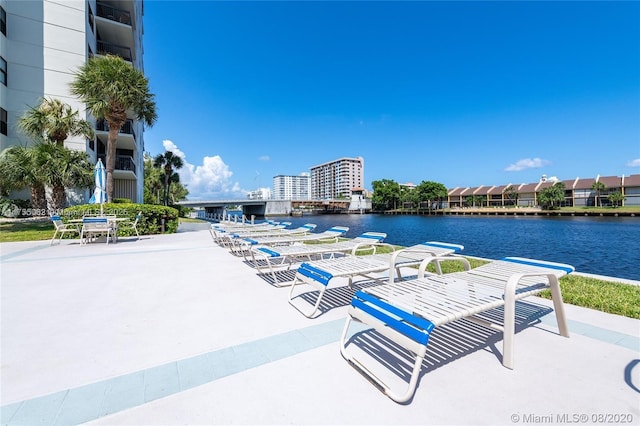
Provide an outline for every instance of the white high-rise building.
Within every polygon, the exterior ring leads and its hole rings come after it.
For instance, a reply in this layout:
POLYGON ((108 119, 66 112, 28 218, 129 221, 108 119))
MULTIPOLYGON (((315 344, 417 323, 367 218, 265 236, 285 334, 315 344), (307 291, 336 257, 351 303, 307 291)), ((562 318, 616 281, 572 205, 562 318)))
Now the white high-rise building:
MULTIPOLYGON (((69 1, 37 0, 0 0, 0 99, 0 151, 7 147, 28 141, 17 129, 16 123, 29 107, 37 107, 43 98, 57 98, 80 112, 80 116, 94 123, 96 127, 97 140, 90 141, 80 137, 70 137, 64 143, 68 148, 85 151, 94 162, 100 157, 105 162, 108 126, 105 122, 98 122, 86 113, 84 104, 70 93, 69 86, 80 66, 94 55, 115 54, 130 62, 136 69, 143 70, 143 0, 83 0, 69 1)), ((143 124, 131 116, 120 132, 116 146, 116 158, 114 176, 114 198, 127 198, 134 202, 143 202, 143 155, 144 149, 143 124)))
POLYGON ((248 192, 247 194, 247 198, 253 200, 264 200, 271 199, 271 190, 268 188, 258 188, 257 190, 248 192))
POLYGON ((278 175, 273 178, 273 191, 274 199, 283 200, 311 200, 311 182, 310 173, 304 172, 297 176, 278 175))
POLYGON ((352 190, 364 188, 364 160, 361 156, 356 158, 342 158, 315 166, 310 168, 311 172, 311 194, 313 199, 324 199, 347 198, 351 197, 352 190))

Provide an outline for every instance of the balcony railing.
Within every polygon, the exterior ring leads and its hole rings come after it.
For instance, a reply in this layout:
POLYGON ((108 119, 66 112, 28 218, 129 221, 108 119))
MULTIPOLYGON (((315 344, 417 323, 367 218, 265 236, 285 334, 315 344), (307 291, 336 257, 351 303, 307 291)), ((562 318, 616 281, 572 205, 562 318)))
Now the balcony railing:
MULTIPOLYGON (((129 119, 128 118, 118 133, 123 134, 127 134, 132 135, 135 141, 136 136, 133 127, 133 120, 129 119)), ((103 119, 97 121, 96 126, 96 130, 101 131, 109 131, 109 125, 107 121, 103 119)))
MULTIPOLYGON (((132 156, 128 156, 120 155, 116 155, 115 164, 115 170, 132 171, 135 175, 136 171, 136 166, 132 156)), ((102 162, 106 165, 106 154, 98 154, 97 157, 102 160, 102 162)))
POLYGON ((97 54, 101 55, 105 55, 110 54, 118 56, 127 61, 132 63, 132 55, 131 50, 129 47, 117 45, 101 41, 97 41, 97 54))
POLYGON ((132 22, 130 13, 128 11, 116 8, 103 3, 96 3, 97 9, 97 16, 108 19, 113 21, 122 23, 130 26, 132 22))

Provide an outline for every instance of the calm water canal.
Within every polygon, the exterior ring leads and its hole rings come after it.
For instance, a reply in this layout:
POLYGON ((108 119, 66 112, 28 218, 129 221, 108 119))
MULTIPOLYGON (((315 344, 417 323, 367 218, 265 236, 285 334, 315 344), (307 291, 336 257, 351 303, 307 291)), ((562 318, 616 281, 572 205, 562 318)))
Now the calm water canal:
POLYGON ((322 231, 337 225, 349 227, 348 237, 354 237, 366 231, 384 232, 388 234, 386 241, 393 244, 408 246, 430 240, 463 244, 465 254, 493 259, 509 256, 519 256, 573 264, 577 271, 640 280, 640 217, 552 217, 530 216, 505 217, 477 216, 401 216, 369 214, 365 215, 349 215, 318 215, 290 218, 273 218, 282 221, 287 220, 292 222, 294 227, 307 223, 317 223, 316 231, 322 231))

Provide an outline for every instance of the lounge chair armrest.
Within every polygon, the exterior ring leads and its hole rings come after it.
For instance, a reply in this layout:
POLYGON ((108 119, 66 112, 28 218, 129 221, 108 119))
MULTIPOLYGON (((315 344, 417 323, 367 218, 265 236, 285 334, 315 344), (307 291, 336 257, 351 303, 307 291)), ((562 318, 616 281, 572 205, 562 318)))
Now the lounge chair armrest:
POLYGON ((434 263, 438 274, 442 276, 442 270, 439 262, 446 261, 458 261, 462 263, 465 271, 468 271, 472 268, 469 262, 465 257, 450 255, 445 256, 438 256, 428 257, 423 260, 419 266, 418 277, 423 278, 426 272, 426 270, 429 264, 434 263))
POLYGON ((383 242, 361 242, 356 245, 352 250, 351 254, 355 256, 357 252, 361 250, 372 250, 372 254, 376 254, 379 247, 386 247, 390 248, 393 253, 395 250, 395 246, 391 244, 383 242))
POLYGON ((338 242, 340 238, 340 236, 328 236, 326 237, 317 239, 316 242, 321 243, 331 243, 338 242))

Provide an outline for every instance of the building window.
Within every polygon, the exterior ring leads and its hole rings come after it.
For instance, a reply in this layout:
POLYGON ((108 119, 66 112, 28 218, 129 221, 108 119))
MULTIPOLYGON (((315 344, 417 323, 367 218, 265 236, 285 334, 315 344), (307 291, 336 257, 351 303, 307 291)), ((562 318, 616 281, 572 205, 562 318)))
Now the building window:
POLYGON ((7 84, 7 64, 6 60, 2 57, 0 55, 0 82, 6 86, 7 84))
POLYGON ((2 32, 2 34, 6 36, 6 12, 4 8, 0 6, 0 32, 2 32))
POLYGON ((0 109, 0 133, 6 136, 8 134, 7 129, 8 129, 8 125, 7 121, 8 121, 7 115, 7 111, 5 109, 1 108, 0 109))

